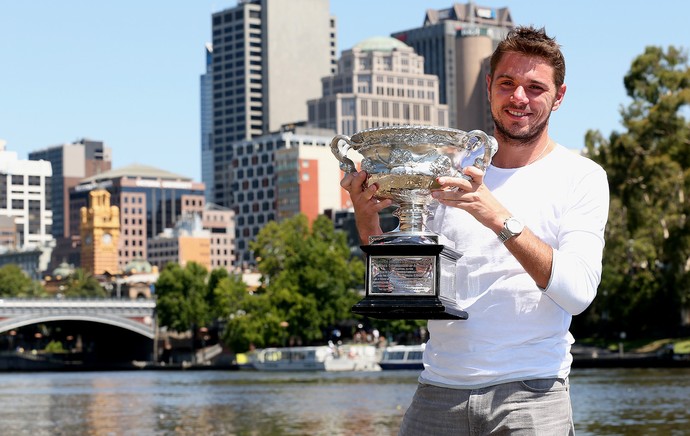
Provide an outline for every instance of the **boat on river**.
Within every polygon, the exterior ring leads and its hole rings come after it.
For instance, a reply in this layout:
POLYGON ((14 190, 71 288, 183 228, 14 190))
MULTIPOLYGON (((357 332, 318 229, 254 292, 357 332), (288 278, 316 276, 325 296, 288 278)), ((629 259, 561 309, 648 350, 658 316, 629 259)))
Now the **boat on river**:
POLYGON ((382 358, 379 362, 379 366, 384 370, 412 370, 423 369, 423 352, 425 348, 425 344, 409 345, 392 345, 385 348, 382 358))
POLYGON ((256 350, 248 355, 248 360, 251 368, 261 371, 380 371, 376 347, 369 345, 351 344, 353 345, 329 346, 313 346, 268 348, 256 350))

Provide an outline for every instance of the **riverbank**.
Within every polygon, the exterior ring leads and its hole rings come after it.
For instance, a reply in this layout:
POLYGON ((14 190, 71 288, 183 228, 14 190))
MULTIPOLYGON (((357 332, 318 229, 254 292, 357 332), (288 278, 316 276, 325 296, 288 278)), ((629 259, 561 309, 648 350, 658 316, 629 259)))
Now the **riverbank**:
POLYGON ((234 356, 222 351, 218 352, 215 347, 208 347, 198 351, 195 362, 184 360, 164 362, 140 361, 126 361, 106 362, 97 360, 85 353, 57 353, 29 351, 8 351, 0 352, 0 372, 41 372, 56 371, 65 372, 88 371, 125 371, 148 370, 239 370, 239 365, 234 361, 234 356))
MULTIPOLYGON (((77 353, 62 353, 0 352, 0 372, 93 371, 126 371, 149 370, 155 371, 204 370, 216 370, 235 371, 240 369, 243 365, 237 361, 238 356, 233 355, 216 345, 197 351, 195 363, 185 360, 162 362, 137 361, 121 362, 90 362, 87 356, 82 356, 77 353)), ((690 368, 690 353, 686 352, 685 345, 680 347, 668 340, 657 340, 626 351, 624 345, 620 344, 618 349, 576 344, 571 349, 573 357, 572 368, 690 368)))
POLYGON ((571 350, 573 357, 572 368, 690 368, 690 353, 680 353, 676 351, 677 348, 685 351, 684 347, 676 347, 670 340, 657 340, 630 350, 626 352, 624 343, 618 344, 618 348, 605 348, 592 346, 574 345, 571 350))

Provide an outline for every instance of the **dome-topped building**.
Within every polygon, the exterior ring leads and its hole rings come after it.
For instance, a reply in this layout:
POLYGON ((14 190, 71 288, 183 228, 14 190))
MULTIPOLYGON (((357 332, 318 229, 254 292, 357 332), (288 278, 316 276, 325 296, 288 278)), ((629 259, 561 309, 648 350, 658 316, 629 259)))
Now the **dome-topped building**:
POLYGON ((55 279, 59 280, 67 278, 72 275, 75 271, 74 265, 68 263, 63 261, 59 266, 54 269, 52 274, 55 279))
POLYGON ((403 49, 413 50, 408 45, 397 39, 385 36, 374 36, 361 41, 354 46, 353 49, 357 49, 363 51, 376 51, 389 52, 398 49, 398 50, 403 49))
POLYGON ((127 275, 135 274, 140 273, 149 273, 153 272, 153 268, 150 262, 145 259, 141 258, 134 258, 128 262, 123 269, 123 272, 127 275))
POLYGON ((391 37, 375 36, 363 40, 350 49, 344 51, 338 62, 338 71, 335 75, 322 78, 322 98, 308 101, 309 123, 316 127, 332 129, 340 134, 351 135, 361 130, 390 125, 409 124, 448 127, 448 106, 440 103, 439 80, 437 76, 424 73, 424 58, 416 53, 414 49, 400 40, 391 37))

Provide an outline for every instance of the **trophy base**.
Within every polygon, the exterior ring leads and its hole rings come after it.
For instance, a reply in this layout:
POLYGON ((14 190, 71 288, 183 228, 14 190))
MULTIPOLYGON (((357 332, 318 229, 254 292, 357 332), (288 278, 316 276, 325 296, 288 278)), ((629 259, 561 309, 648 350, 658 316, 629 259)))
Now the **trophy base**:
POLYGON ((380 319, 446 319, 463 320, 468 318, 468 314, 456 302, 455 270, 457 260, 461 257, 460 253, 442 244, 373 244, 360 246, 367 255, 367 266, 365 284, 366 296, 350 309, 354 313, 380 319))
POLYGON ((391 297, 378 298, 366 297, 353 306, 351 310, 354 313, 372 318, 381 319, 417 319, 424 320, 435 319, 458 320, 466 320, 468 316, 467 312, 459 308, 453 307, 443 303, 440 299, 436 298, 422 297, 418 298, 412 297, 397 298, 391 297))

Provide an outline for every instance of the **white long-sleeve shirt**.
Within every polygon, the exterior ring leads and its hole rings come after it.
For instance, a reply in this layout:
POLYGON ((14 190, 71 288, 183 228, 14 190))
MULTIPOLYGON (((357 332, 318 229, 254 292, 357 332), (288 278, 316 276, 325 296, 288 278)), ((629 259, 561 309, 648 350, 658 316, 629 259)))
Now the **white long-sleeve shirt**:
POLYGON ((448 238, 463 255, 458 261, 456 279, 458 305, 469 313, 469 319, 460 321, 432 320, 428 323, 430 338, 424 353, 424 368, 419 381, 440 386, 463 388, 476 388, 515 380, 568 376, 572 359, 570 348, 574 340, 569 331, 572 316, 584 311, 594 298, 601 277, 604 228, 608 218, 609 194, 607 178, 603 169, 594 162, 559 145, 543 159, 521 168, 505 169, 489 166, 483 181, 498 200, 544 242, 553 247, 552 275, 546 290, 541 290, 492 231, 479 223, 467 213, 457 208, 439 206, 427 223, 430 229, 448 238))

